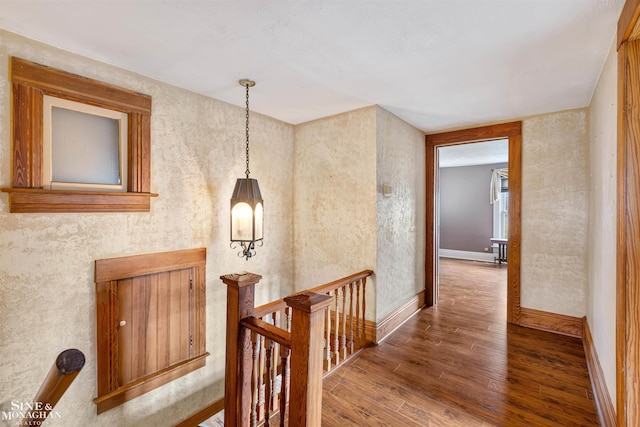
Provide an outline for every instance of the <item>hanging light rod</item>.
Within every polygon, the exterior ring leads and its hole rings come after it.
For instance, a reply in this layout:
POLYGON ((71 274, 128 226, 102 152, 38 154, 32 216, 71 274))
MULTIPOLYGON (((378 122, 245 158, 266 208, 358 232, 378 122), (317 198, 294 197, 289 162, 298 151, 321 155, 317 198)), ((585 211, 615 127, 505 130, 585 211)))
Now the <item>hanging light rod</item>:
POLYGON ((247 260, 256 254, 255 247, 263 245, 263 201, 257 180, 249 178, 250 173, 249 164, 249 88, 255 86, 255 81, 247 79, 241 79, 238 83, 246 88, 246 124, 245 128, 246 134, 246 163, 245 178, 238 178, 230 201, 231 242, 230 247, 235 250, 239 244, 241 250, 237 255, 247 260))

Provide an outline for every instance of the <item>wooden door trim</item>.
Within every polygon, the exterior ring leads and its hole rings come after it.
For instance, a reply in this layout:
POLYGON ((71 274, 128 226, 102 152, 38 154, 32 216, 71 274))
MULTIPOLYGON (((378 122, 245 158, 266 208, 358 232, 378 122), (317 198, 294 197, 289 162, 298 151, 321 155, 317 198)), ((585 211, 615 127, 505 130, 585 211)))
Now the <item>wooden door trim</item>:
POLYGON ((638 345, 640 337, 640 269, 638 265, 640 258, 640 181, 640 119, 638 112, 638 106, 640 102, 640 71, 637 66, 640 61, 640 0, 627 0, 618 22, 618 82, 617 189, 617 250, 616 283, 617 314, 616 325, 616 388, 617 426, 640 426, 640 349, 638 345))
POLYGON ((522 121, 516 121, 507 123, 426 135, 426 235, 425 266, 425 300, 427 307, 435 304, 437 300, 436 277, 437 272, 435 266, 437 255, 435 221, 435 149, 440 147, 500 139, 509 139, 509 230, 508 263, 507 319, 509 323, 519 324, 521 315, 520 294, 521 223, 522 149, 522 121))

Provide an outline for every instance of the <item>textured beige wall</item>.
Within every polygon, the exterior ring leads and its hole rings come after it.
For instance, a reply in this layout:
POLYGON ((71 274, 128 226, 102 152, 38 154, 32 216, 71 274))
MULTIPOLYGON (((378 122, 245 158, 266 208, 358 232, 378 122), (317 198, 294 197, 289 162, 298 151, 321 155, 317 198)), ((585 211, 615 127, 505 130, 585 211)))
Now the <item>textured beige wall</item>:
MULTIPOLYGON (((153 99, 152 124, 152 191, 160 194, 152 202, 151 213, 59 214, 8 214, 7 193, 0 193, 0 411, 7 411, 11 400, 28 400, 33 397, 58 353, 66 348, 78 348, 88 357, 85 367, 56 408, 63 418, 49 422, 51 426, 110 426, 173 425, 223 395, 225 304, 226 292, 218 277, 223 274, 247 270, 263 275, 256 297, 260 304, 291 293, 293 272, 292 231, 292 202, 293 126, 259 115, 252 115, 251 172, 259 180, 265 201, 265 244, 251 262, 238 258, 229 247, 228 205, 235 179, 244 175, 244 110, 103 64, 40 44, 6 32, 0 32, 0 187, 10 186, 10 87, 8 83, 8 56, 13 55, 151 95, 153 99), (93 264, 95 259, 182 249, 207 247, 207 349, 211 354, 205 367, 101 415, 95 416, 96 371, 95 290, 93 280, 93 264)), ((244 90, 238 85, 238 97, 243 100, 244 90)))
POLYGON ((382 108, 377 108, 377 266, 376 273, 377 319, 381 319, 396 308, 406 302, 424 289, 425 255, 425 137, 423 133, 382 108), (392 185, 392 195, 386 198, 382 193, 382 187, 384 183, 392 185))
POLYGON ((585 108, 544 115, 523 120, 522 233, 521 288, 521 303, 524 307, 573 316, 581 317, 586 314, 588 181, 588 113, 585 108))
POLYGON ((615 407, 616 395, 616 260, 617 206, 617 57, 615 45, 612 45, 593 97, 590 108, 590 154, 588 254, 588 266, 587 318, 597 354, 606 380, 608 390, 615 407))
MULTIPOLYGON (((337 279, 365 269, 376 269, 376 107, 369 107, 295 126, 294 197, 294 215, 295 289, 301 290, 337 279)), ((367 312, 371 318, 375 312, 373 286, 367 286, 367 312)))

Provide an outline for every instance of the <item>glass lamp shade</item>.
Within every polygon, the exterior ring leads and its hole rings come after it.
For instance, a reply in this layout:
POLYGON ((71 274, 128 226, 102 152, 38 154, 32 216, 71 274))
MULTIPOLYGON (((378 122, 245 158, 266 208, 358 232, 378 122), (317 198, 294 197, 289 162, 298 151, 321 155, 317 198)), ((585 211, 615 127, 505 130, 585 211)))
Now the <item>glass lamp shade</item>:
POLYGON ((242 242, 255 242, 263 239, 263 201, 257 180, 249 178, 241 178, 237 180, 230 203, 231 215, 231 241, 242 242))

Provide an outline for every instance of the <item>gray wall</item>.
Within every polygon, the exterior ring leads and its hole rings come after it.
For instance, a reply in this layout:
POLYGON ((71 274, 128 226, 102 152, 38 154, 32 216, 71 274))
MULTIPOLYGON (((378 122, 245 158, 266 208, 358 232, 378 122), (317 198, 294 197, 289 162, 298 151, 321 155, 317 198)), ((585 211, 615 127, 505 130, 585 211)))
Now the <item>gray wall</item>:
POLYGON ((492 169, 497 168, 507 167, 507 163, 485 165, 441 168, 439 174, 440 187, 439 191, 440 199, 440 248, 445 249, 476 252, 484 252, 484 248, 491 246, 490 239, 493 233, 493 206, 489 201, 489 191, 491 179, 492 169))

